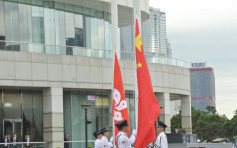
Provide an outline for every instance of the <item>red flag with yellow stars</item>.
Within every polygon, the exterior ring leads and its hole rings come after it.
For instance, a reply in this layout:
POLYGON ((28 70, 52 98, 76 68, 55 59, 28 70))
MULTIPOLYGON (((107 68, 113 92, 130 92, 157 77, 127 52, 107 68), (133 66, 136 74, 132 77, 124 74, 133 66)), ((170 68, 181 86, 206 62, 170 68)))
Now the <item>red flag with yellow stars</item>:
POLYGON ((158 102, 153 91, 152 85, 148 68, 145 57, 140 34, 139 27, 137 19, 136 20, 136 25, 135 44, 136 56, 137 72, 137 76, 138 98, 138 120, 137 135, 135 143, 135 148, 143 148, 145 147, 152 142, 156 140, 155 123, 156 119, 157 119, 161 112, 161 110, 158 102))

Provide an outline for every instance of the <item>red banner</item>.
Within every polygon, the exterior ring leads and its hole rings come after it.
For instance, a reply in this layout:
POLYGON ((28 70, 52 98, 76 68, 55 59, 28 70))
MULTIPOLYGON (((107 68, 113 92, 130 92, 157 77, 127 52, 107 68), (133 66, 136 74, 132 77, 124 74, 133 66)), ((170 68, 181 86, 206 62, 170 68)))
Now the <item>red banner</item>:
MULTIPOLYGON (((114 74, 114 79, 113 102, 113 106, 112 111, 114 122, 114 127, 115 125, 115 124, 123 120, 127 120, 129 125, 130 125, 128 112, 127 108, 127 104, 124 90, 122 78, 121 72, 119 64, 116 53, 115 52, 115 57, 114 74)), ((117 145, 116 137, 119 131, 115 126, 115 135, 114 140, 115 138, 115 144, 117 145)), ((130 135, 130 128, 129 131, 128 130, 127 135, 130 135)))

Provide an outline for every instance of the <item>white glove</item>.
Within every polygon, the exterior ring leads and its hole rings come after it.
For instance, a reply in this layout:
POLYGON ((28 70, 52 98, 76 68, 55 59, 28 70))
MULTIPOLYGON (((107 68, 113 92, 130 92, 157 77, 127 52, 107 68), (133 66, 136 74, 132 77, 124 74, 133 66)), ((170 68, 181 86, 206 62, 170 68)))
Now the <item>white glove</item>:
POLYGON ((137 131, 134 129, 133 128, 132 135, 135 135, 136 137, 137 131))
POLYGON ((113 135, 110 139, 110 141, 112 144, 114 140, 113 135))

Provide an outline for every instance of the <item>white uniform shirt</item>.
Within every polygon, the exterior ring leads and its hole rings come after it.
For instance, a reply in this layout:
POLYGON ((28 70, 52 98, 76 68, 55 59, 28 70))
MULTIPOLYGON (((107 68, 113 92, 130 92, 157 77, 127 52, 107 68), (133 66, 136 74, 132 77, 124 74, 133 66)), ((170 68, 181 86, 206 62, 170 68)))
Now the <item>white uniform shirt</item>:
POLYGON ((5 145, 3 146, 7 146, 7 141, 8 139, 6 137, 5 141, 5 145))
POLYGON ((161 132, 158 136, 156 140, 156 144, 155 142, 156 148, 168 148, 168 145, 167 138, 164 132, 161 132))
POLYGON ((132 135, 129 139, 126 133, 121 131, 120 131, 117 136, 116 138, 117 140, 118 148, 131 148, 131 145, 134 143, 135 139, 135 135, 132 135))
POLYGON ((113 145, 110 141, 109 143, 106 136, 102 136, 101 143, 102 143, 102 147, 105 148, 109 148, 113 147, 113 145))
POLYGON ((94 148, 103 148, 102 145, 101 140, 100 139, 96 139, 94 148))

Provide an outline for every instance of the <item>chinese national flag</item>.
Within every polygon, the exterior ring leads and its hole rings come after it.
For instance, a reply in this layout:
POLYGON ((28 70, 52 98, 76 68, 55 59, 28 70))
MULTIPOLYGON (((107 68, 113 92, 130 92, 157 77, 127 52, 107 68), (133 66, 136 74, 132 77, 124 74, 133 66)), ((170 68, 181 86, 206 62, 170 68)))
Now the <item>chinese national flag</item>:
POLYGON ((151 81, 149 72, 145 57, 143 48, 137 18, 136 20, 136 27, 135 40, 136 56, 137 72, 137 76, 138 98, 138 124, 137 135, 135 143, 135 148, 143 148, 155 140, 156 140, 155 123, 156 119, 157 119, 161 112, 161 110, 158 102, 154 94, 151 81))
MULTIPOLYGON (((127 120, 128 124, 130 125, 128 112, 127 108, 127 104, 124 90, 122 78, 119 64, 116 53, 115 52, 115 57, 114 74, 114 79, 113 102, 112 114, 113 114, 114 125, 119 122, 123 120, 127 120)), ((115 144, 117 145, 116 137, 119 131, 118 131, 117 127, 113 126, 115 127, 115 134, 114 140, 115 138, 115 144)), ((129 131, 128 130, 127 135, 130 135, 130 128, 129 131)))

